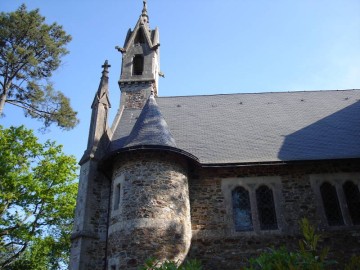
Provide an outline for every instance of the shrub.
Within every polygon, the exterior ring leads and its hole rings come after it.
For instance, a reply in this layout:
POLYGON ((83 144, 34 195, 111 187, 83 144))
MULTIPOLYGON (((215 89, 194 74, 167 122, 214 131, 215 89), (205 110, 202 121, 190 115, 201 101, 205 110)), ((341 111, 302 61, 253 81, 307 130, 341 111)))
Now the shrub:
POLYGON ((144 266, 140 267, 139 270, 202 270, 202 267, 200 261, 196 260, 190 260, 186 261, 183 265, 177 267, 177 263, 173 261, 166 261, 162 263, 154 258, 150 258, 145 262, 144 266))
MULTIPOLYGON (((326 266, 335 264, 335 261, 325 260, 328 253, 328 248, 318 249, 318 243, 320 239, 320 235, 315 233, 315 228, 311 225, 307 219, 302 219, 300 222, 300 226, 302 231, 303 239, 299 241, 299 250, 290 253, 284 246, 279 249, 270 249, 270 252, 263 253, 258 257, 250 260, 250 267, 244 270, 318 270, 325 269, 326 266)), ((349 268, 349 270, 353 270, 353 268, 349 268)))

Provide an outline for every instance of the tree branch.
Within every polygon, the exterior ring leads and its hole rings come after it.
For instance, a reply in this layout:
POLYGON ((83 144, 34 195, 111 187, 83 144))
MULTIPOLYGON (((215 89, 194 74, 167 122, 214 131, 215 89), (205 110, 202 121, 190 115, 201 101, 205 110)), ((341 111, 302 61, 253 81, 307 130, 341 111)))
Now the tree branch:
MULTIPOLYGON (((28 245, 28 243, 24 243, 21 249, 16 252, 14 250, 14 255, 11 256, 7 259, 1 264, 1 268, 0 269, 1 269, 13 262, 13 260, 19 257, 21 253, 23 253, 27 247, 28 245)), ((16 244, 15 242, 14 244, 16 244)), ((19 245, 21 245, 20 243, 19 245)))
POLYGON ((18 107, 22 108, 28 111, 36 114, 41 117, 45 117, 41 114, 52 115, 56 115, 56 113, 54 113, 46 111, 41 110, 34 107, 27 103, 21 101, 15 100, 6 100, 6 102, 18 107))
POLYGON ((3 230, 0 231, 0 235, 1 237, 7 235, 9 235, 11 231, 12 231, 19 228, 21 226, 18 224, 14 225, 13 227, 7 228, 3 230))

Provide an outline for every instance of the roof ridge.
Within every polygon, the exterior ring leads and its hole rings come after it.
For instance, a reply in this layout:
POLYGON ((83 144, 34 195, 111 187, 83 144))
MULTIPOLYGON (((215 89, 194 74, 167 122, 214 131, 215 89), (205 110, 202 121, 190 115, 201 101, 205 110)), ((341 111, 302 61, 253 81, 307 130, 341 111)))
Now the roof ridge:
POLYGON ((275 92, 277 91, 259 92, 255 92, 249 93, 251 92, 239 93, 231 93, 211 94, 193 95, 189 95, 169 96, 158 96, 157 98, 163 99, 168 98, 176 98, 180 97, 184 98, 201 97, 221 96, 238 95, 255 95, 276 94, 283 94, 288 93, 286 94, 305 93, 312 93, 317 92, 315 93, 324 92, 330 92, 334 91, 335 92, 356 91, 360 91, 360 89, 335 89, 331 90, 303 90, 285 91, 281 91, 275 92))

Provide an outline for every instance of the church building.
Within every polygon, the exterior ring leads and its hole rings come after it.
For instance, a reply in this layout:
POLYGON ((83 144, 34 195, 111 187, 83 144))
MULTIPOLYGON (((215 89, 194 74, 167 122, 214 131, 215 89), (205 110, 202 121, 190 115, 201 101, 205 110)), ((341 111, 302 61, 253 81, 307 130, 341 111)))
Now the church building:
POLYGON ((161 260, 173 260, 180 263, 187 259, 199 259, 206 270, 239 269, 247 264, 249 258, 256 256, 272 247, 286 246, 290 250, 297 246, 300 236, 299 221, 304 217, 317 227, 322 236, 320 245, 330 247, 329 255, 340 263, 360 251, 360 90, 315 91, 161 97, 158 85, 160 70, 160 51, 159 28, 150 29, 146 2, 134 28, 127 33, 123 47, 117 47, 123 56, 119 82, 121 97, 118 112, 112 125, 107 124, 110 105, 108 83, 109 62, 105 61, 99 86, 91 106, 92 111, 87 148, 80 162, 81 167, 75 220, 71 248, 70 270, 103 270, 138 269, 149 256, 161 260))

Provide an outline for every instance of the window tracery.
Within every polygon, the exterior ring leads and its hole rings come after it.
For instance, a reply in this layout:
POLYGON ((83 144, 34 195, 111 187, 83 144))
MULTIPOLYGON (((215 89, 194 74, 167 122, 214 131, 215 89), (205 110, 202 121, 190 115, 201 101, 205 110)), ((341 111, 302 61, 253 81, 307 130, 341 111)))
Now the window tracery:
POLYGON ((238 233, 264 233, 264 231, 274 230, 279 231, 284 229, 284 225, 282 217, 277 215, 281 209, 281 205, 280 201, 282 188, 281 185, 281 178, 277 176, 264 176, 262 177, 230 178, 223 179, 222 184, 222 188, 225 198, 228 217, 229 233, 235 235, 238 233))

